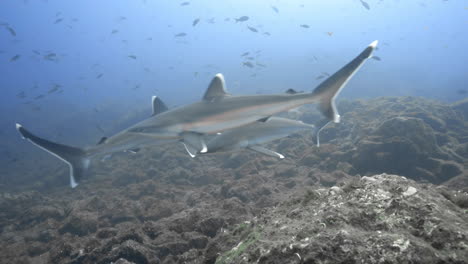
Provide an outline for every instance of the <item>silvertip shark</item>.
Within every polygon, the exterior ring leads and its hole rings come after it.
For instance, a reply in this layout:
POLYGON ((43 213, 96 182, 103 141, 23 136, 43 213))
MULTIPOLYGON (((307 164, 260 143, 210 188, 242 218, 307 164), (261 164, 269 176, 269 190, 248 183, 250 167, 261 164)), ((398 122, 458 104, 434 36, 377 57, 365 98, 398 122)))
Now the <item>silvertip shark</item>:
POLYGON ((159 113, 160 109, 167 108, 158 101, 153 99, 153 109, 157 113, 144 120, 108 138, 104 138, 95 146, 84 148, 79 148, 52 142, 34 135, 17 122, 16 128, 23 138, 68 164, 70 169, 70 184, 72 188, 76 187, 85 174, 93 157, 103 154, 162 144, 169 142, 180 141, 194 151, 201 154, 209 152, 204 136, 223 132, 244 126, 305 104, 318 103, 318 108, 327 120, 339 123, 340 117, 335 104, 335 99, 340 92, 350 79, 371 56, 377 45, 378 41, 374 41, 352 60, 320 84, 310 93, 233 96, 226 92, 223 74, 216 74, 209 85, 201 101, 169 110, 159 113))
MULTIPOLYGON (((207 153, 225 152, 243 149, 248 149, 265 155, 283 159, 283 155, 274 151, 265 148, 258 145, 286 137, 301 130, 310 129, 315 129, 314 125, 304 123, 301 121, 278 117, 273 116, 247 125, 229 130, 218 134, 207 141, 207 153)), ((186 146, 188 153, 193 157, 198 153, 186 146)))

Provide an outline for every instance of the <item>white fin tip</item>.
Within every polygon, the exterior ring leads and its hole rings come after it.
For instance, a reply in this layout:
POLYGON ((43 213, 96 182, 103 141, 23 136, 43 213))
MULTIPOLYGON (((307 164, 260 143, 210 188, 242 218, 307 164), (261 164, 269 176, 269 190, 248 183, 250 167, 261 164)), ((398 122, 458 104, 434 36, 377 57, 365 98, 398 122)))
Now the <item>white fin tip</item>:
POLYGON ((375 48, 377 46, 378 42, 378 40, 376 40, 372 42, 369 46, 370 47, 375 48))

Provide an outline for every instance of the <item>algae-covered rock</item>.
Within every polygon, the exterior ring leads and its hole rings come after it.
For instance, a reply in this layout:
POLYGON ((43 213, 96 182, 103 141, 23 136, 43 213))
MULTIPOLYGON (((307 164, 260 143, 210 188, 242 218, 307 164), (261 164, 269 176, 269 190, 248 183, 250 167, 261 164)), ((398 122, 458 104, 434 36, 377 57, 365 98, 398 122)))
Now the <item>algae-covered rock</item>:
POLYGON ((382 174, 369 177, 363 177, 357 181, 348 182, 341 188, 335 186, 328 189, 317 189, 312 200, 304 196, 309 202, 301 203, 300 196, 284 202, 275 209, 267 211, 252 223, 247 234, 232 232, 228 234, 232 239, 219 238, 219 241, 227 241, 224 253, 217 257, 215 263, 379 263, 383 260, 388 263, 463 263, 468 257, 468 218, 464 210, 442 195, 429 185, 422 185, 399 176, 382 174))

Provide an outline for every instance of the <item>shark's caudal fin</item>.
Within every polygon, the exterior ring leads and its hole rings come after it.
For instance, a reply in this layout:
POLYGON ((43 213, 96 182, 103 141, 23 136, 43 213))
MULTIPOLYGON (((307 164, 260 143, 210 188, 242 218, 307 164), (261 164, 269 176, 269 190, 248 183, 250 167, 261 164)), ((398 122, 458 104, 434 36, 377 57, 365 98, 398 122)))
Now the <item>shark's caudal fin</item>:
POLYGON ((354 59, 324 81, 311 93, 319 98, 319 108, 322 113, 330 120, 336 123, 340 123, 340 116, 336 108, 335 104, 335 100, 336 96, 340 93, 341 89, 345 86, 350 79, 359 69, 368 58, 370 58, 377 45, 378 41, 377 40, 372 43, 354 59))
POLYGON ((23 138, 29 141, 33 144, 53 155, 68 164, 70 168, 70 184, 72 188, 75 188, 80 180, 83 176, 89 166, 89 160, 86 156, 86 152, 81 149, 60 144, 49 141, 36 136, 31 133, 22 126, 20 124, 16 124, 16 128, 23 138))

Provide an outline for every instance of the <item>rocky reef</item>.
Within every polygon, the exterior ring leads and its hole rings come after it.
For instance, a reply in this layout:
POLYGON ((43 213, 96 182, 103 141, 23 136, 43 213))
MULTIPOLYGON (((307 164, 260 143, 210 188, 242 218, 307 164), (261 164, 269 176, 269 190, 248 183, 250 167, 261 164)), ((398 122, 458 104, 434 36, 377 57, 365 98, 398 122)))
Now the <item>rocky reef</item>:
MULTIPOLYGON (((0 263, 389 263, 464 263, 468 257, 468 173, 468 116, 466 100, 449 105, 418 98, 403 97, 366 100, 342 101, 338 107, 342 115, 342 123, 329 125, 322 131, 320 149, 314 145, 311 132, 307 131, 272 143, 268 147, 285 155, 286 159, 281 161, 246 151, 190 158, 179 144, 143 150, 135 154, 120 153, 107 160, 93 161, 91 175, 75 189, 68 188, 67 166, 53 166, 46 174, 28 179, 29 185, 18 190, 8 185, 0 186, 0 263)), ((315 122, 321 115, 311 108, 302 108, 289 114, 308 122, 315 122)), ((26 177, 17 172, 16 177, 26 177)))

